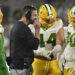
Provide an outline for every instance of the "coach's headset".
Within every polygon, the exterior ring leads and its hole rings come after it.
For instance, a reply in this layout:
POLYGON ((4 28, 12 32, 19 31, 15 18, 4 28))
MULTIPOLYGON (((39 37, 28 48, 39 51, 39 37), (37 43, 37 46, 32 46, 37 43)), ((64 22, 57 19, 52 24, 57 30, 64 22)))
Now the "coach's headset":
POLYGON ((32 6, 28 6, 29 8, 25 13, 25 17, 29 20, 30 20, 32 11, 37 9, 35 8, 37 7, 32 6))

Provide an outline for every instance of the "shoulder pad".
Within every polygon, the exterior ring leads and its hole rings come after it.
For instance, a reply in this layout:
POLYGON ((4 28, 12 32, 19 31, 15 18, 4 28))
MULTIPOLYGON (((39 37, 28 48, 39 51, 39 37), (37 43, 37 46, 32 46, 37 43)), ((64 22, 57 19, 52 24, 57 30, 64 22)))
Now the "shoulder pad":
POLYGON ((0 25, 0 32, 1 34, 4 33, 4 29, 2 25, 0 25))

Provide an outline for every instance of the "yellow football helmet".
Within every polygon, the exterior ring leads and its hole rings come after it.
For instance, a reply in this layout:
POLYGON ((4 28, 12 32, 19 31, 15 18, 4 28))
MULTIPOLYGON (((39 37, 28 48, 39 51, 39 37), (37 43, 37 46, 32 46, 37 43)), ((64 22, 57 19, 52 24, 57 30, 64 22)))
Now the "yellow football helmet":
POLYGON ((72 7, 68 14, 69 23, 75 28, 75 6, 73 7, 72 7))
POLYGON ((41 5, 41 7, 39 9, 39 16, 42 27, 43 26, 46 28, 48 28, 54 25, 54 22, 55 24, 57 14, 53 6, 49 4, 43 4, 45 5, 41 5))
POLYGON ((0 25, 2 23, 3 15, 1 9, 0 10, 0 25))

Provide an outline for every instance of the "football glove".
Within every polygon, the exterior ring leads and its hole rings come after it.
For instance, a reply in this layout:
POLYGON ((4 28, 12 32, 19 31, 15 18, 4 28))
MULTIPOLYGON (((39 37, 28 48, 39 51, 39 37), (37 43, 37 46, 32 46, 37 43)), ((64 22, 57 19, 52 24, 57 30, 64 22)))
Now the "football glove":
POLYGON ((72 75, 75 75, 75 67, 72 72, 72 75))
POLYGON ((34 50, 34 56, 40 56, 44 57, 49 60, 51 60, 50 53, 52 52, 48 50, 34 50))

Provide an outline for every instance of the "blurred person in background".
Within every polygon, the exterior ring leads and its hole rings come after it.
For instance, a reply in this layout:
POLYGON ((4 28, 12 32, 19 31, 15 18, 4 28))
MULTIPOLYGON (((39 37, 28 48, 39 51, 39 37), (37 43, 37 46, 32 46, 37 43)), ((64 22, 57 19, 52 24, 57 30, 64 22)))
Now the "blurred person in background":
POLYGON ((0 11, 0 75, 9 75, 8 69, 5 61, 7 61, 5 59, 4 46, 4 29, 2 25, 1 25, 3 17, 3 15, 1 11, 1 8, 0 11))
POLYGON ((13 15, 13 21, 15 22, 19 20, 22 16, 22 14, 21 10, 18 9, 14 11, 12 17, 13 15))
MULTIPOLYGON (((40 44, 38 48, 38 50, 34 50, 35 59, 34 60, 33 65, 32 63, 33 69, 33 75, 61 75, 61 72, 58 65, 58 60, 56 59, 60 57, 59 56, 58 54, 62 52, 62 47, 64 39, 64 36, 63 23, 61 19, 57 19, 56 16, 57 18, 57 14, 53 6, 49 4, 43 4, 45 5, 41 5, 41 7, 39 9, 39 16, 41 25, 40 32, 40 44)), ((30 29, 31 29, 33 33, 35 33, 34 26, 32 25, 31 24, 30 29)))
MULTIPOLYGON (((9 20, 10 12, 10 7, 8 3, 8 0, 2 0, 2 11, 4 16, 3 19, 3 23, 2 21, 3 26, 5 26, 9 24, 9 20)), ((5 28, 4 27, 4 29, 5 29, 5 28)))

